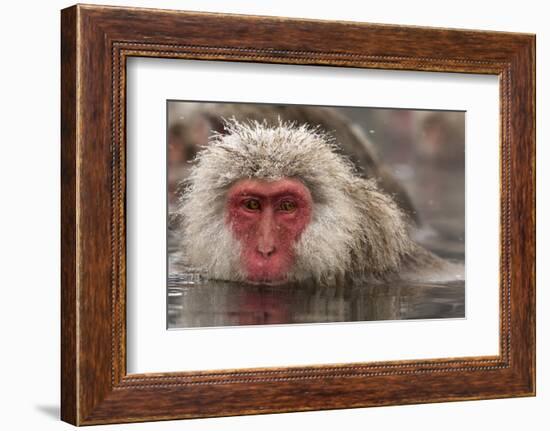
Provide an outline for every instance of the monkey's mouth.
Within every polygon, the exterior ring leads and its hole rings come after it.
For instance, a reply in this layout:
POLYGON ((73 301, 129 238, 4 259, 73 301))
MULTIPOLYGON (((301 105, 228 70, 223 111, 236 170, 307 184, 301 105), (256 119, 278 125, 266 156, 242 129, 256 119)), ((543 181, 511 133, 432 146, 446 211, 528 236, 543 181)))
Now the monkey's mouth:
POLYGON ((258 286, 270 286, 268 287, 275 286, 281 286, 287 284, 287 280, 286 279, 282 279, 280 280, 262 280, 258 281, 252 280, 247 280, 246 283, 251 285, 258 286))
POLYGON ((282 275, 279 273, 274 274, 270 273, 257 273, 257 272, 253 274, 249 273, 246 280, 248 283, 256 285, 268 285, 272 286, 285 284, 287 280, 286 275, 282 275))
POLYGON ((251 284, 278 285, 286 283, 288 270, 287 265, 283 262, 276 259, 271 259, 267 260, 259 260, 248 262, 247 269, 247 282, 251 284))

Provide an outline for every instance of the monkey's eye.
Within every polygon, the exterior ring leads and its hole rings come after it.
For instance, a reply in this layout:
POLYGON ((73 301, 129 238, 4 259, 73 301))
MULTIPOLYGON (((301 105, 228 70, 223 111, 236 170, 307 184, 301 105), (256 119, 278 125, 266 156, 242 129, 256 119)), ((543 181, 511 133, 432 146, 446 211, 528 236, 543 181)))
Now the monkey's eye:
POLYGON ((282 211, 289 212, 293 212, 296 208, 296 203, 292 201, 285 200, 280 203, 279 208, 282 211))
POLYGON ((243 204, 245 208, 249 210, 256 211, 260 209, 260 202, 256 199, 248 199, 250 200, 246 200, 243 204))

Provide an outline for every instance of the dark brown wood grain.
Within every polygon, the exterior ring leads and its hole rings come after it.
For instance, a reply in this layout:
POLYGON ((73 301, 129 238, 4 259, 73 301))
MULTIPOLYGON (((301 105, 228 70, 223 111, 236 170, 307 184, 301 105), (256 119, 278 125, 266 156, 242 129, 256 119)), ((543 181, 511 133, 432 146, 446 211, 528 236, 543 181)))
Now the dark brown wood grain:
POLYGON ((535 395, 535 180, 534 105, 535 36, 522 34, 259 17, 79 5, 63 10, 61 39, 62 55, 62 155, 62 347, 62 419, 76 425, 230 415, 329 409, 535 395), (494 357, 445 358, 417 361, 343 364, 320 366, 126 375, 125 322, 125 196, 126 190, 125 151, 126 58, 137 56, 370 68, 493 74, 500 76, 501 134, 501 219, 494 222, 501 225, 500 354, 494 357))
POLYGON ((62 258, 61 275, 61 312, 62 316, 61 339, 61 417, 72 423, 77 423, 77 350, 76 311, 77 307, 76 292, 76 151, 76 8, 70 8, 62 16, 61 39, 61 138, 62 142, 61 155, 61 251, 62 258))

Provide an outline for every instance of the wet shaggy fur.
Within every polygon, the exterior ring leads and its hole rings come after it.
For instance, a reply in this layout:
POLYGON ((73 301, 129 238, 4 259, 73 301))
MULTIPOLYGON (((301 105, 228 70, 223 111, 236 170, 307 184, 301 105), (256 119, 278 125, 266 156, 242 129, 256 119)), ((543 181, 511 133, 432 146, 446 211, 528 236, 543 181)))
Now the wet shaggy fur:
POLYGON ((186 264, 201 269, 209 278, 242 282, 246 278, 239 265, 240 246, 224 223, 225 195, 232 184, 244 178, 272 181, 287 177, 299 179, 309 188, 313 199, 312 219, 295 246, 295 262, 288 276, 288 283, 310 281, 324 284, 335 283, 344 280, 373 279, 386 279, 404 271, 413 271, 418 264, 436 266, 439 259, 416 245, 409 237, 404 215, 390 196, 380 191, 374 180, 362 178, 357 175, 351 163, 338 154, 338 148, 329 135, 307 125, 280 122, 275 126, 257 122, 238 122, 234 120, 226 122, 226 134, 213 135, 210 145, 198 154, 178 206, 177 214, 182 221, 181 248, 186 264))

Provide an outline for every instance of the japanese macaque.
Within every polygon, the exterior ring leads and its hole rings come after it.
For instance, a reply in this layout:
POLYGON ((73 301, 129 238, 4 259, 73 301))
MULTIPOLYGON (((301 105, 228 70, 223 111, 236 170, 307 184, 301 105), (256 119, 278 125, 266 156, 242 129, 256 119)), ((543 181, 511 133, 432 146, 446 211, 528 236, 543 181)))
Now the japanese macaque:
POLYGON ((405 215, 390 196, 380 190, 374 180, 359 176, 350 161, 339 154, 337 145, 331 136, 316 128, 282 121, 275 125, 253 121, 243 122, 233 120, 225 123, 225 133, 213 135, 210 145, 198 153, 177 209, 181 222, 180 246, 185 264, 200 269, 211 279, 267 284, 313 282, 325 285, 358 280, 386 280, 397 277, 408 277, 426 270, 441 270, 447 263, 410 240, 405 215))

